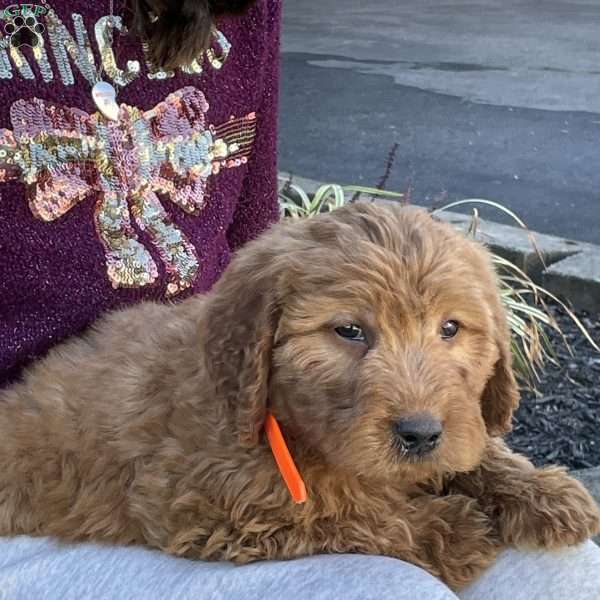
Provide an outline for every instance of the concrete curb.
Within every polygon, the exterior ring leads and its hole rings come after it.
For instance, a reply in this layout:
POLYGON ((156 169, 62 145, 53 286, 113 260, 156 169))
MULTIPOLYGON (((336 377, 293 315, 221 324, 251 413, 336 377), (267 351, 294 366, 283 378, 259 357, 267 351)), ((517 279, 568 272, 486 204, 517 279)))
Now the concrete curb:
MULTIPOLYGON (((600 466, 573 472, 572 474, 586 486, 600 506, 600 466)), ((600 535, 593 539, 600 546, 600 535)))
POLYGON ((590 491, 596 500, 600 503, 600 466, 573 472, 573 475, 583 483, 590 491))
MULTIPOLYGON (((492 251, 514 263, 531 277, 533 281, 541 285, 577 309, 583 309, 592 312, 600 312, 600 246, 557 237, 485 220, 481 220, 478 229, 479 238, 490 247, 492 251)), ((437 215, 442 219, 462 228, 467 227, 471 220, 469 216, 454 212, 444 212, 437 215)), ((322 183, 294 175, 291 181, 301 187, 309 194, 313 194, 322 183)), ((280 173, 281 185, 291 177, 289 173, 280 173)))

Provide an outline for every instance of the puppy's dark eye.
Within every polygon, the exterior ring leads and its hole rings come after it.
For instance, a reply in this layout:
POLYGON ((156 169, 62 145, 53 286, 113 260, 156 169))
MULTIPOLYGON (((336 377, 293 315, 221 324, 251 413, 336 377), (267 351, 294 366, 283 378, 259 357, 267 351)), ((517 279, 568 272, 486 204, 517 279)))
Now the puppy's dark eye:
POLYGON ((442 339, 446 340, 455 337, 458 332, 459 328, 459 323, 453 320, 449 320, 444 322, 441 328, 441 335, 442 339))
POLYGON ((353 341, 362 342, 366 342, 366 337, 361 327, 355 324, 349 324, 349 325, 337 327, 335 329, 336 333, 341 337, 353 341))

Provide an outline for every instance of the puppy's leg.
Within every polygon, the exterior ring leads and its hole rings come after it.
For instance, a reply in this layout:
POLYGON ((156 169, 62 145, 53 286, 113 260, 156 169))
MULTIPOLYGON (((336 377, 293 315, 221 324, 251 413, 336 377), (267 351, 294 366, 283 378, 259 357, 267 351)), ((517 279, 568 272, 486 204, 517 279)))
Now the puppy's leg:
POLYGON ((172 554, 211 560, 227 560, 242 564, 258 560, 279 560, 324 553, 354 553, 389 556, 406 561, 421 567, 454 589, 460 589, 472 581, 493 562, 502 546, 488 516, 481 511, 474 499, 459 495, 444 497, 423 495, 393 507, 393 513, 346 510, 340 512, 345 517, 311 517, 307 519, 274 521, 272 515, 257 516, 246 526, 217 527, 209 536, 188 530, 177 535, 165 549, 172 554))
POLYGON ((482 463, 475 471, 457 476, 451 486, 461 492, 476 498, 484 508, 497 522, 501 537, 506 544, 524 547, 542 547, 552 549, 580 543, 600 532, 600 510, 594 500, 582 484, 567 474, 563 468, 557 467, 536 468, 525 458, 512 452, 500 438, 494 438, 489 441, 482 463))

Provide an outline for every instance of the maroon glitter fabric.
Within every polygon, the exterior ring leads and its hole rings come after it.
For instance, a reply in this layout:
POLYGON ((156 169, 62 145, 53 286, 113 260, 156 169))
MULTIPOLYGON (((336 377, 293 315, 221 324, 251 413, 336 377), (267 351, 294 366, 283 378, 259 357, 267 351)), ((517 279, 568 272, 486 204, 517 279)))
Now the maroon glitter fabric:
MULTIPOLYGON (((259 0, 244 17, 225 17, 218 24, 221 40, 215 36, 214 52, 198 58, 196 66, 159 78, 146 63, 140 41, 114 30, 113 50, 119 74, 106 72, 102 79, 131 76, 132 81, 116 89, 124 118, 112 126, 97 116, 87 71, 68 53, 74 49, 53 31, 47 16, 39 16, 47 61, 34 56, 30 46, 11 53, 7 34, 0 42, 0 386, 18 378, 26 365, 60 341, 87 328, 101 313, 147 299, 159 301, 180 300, 192 293, 208 291, 227 265, 232 252, 278 219, 276 184, 276 137, 280 0, 259 0), (131 282, 118 269, 127 253, 150 265, 147 273, 135 273, 131 282), (129 68, 128 61, 139 61, 138 70, 129 68)), ((87 31, 96 66, 101 62, 96 25, 109 15, 109 0, 56 0, 48 2, 81 49, 77 23, 87 31)), ((115 1, 115 14, 127 21, 123 0, 115 1)), ((13 3, 2 0, 1 9, 13 3)))

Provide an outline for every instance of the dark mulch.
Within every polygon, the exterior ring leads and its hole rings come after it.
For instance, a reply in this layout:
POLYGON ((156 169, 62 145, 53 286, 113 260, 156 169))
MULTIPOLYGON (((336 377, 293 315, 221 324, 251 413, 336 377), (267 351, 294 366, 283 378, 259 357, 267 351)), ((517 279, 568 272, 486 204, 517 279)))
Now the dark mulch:
MULTIPOLYGON (((555 463, 574 469, 586 468, 600 465, 600 356, 584 338, 566 314, 557 307, 551 307, 573 350, 574 356, 569 354, 558 334, 551 333, 550 337, 554 343, 559 359, 560 368, 549 364, 538 387, 541 398, 528 391, 523 393, 521 405, 516 414, 513 432, 507 438, 509 444, 516 450, 530 457, 536 465, 555 463)), ((600 315, 590 315, 582 312, 577 314, 596 342, 600 342, 600 315)))

